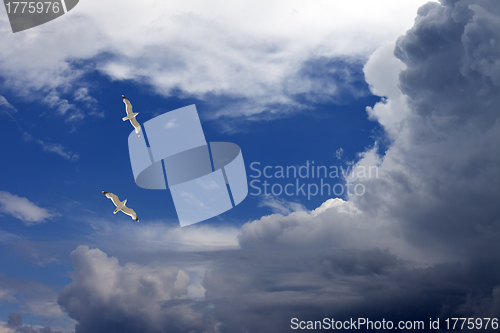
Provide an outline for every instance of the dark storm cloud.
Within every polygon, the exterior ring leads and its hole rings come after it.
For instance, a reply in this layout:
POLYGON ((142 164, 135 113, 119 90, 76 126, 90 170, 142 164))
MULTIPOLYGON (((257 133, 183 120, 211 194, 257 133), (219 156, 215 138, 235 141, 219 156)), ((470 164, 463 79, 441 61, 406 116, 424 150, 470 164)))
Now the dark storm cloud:
POLYGON ((161 265, 155 274, 158 288, 144 288, 141 278, 151 274, 152 266, 140 266, 132 263, 122 266, 100 251, 81 247, 71 254, 76 268, 72 274, 73 282, 60 294, 59 303, 78 322, 77 333, 114 331, 121 327, 123 332, 211 331, 224 332, 290 332, 290 319, 313 320, 367 317, 373 320, 424 320, 451 317, 500 316, 500 69, 500 1, 463 1, 429 3, 420 9, 414 27, 398 40, 394 54, 407 66, 399 77, 399 87, 407 97, 409 112, 404 118, 401 130, 396 131, 379 170, 380 178, 365 180, 366 194, 347 201, 330 200, 314 211, 288 211, 289 215, 273 214, 243 225, 239 241, 241 249, 225 252, 223 260, 215 260, 205 275, 206 303, 195 303, 186 298, 187 283, 174 295, 172 281, 178 281, 181 270, 161 265), (124 278, 132 270, 134 278, 124 278))
POLYGON ((15 313, 11 313, 8 317, 7 323, 7 327, 11 329, 16 333, 62 333, 58 331, 53 331, 50 326, 49 326, 42 328, 35 328, 31 325, 23 325, 23 317, 20 315, 15 313))
MULTIPOLYGON (((475 308, 466 306, 474 300, 481 302, 482 297, 491 293, 500 280, 500 266, 492 266, 482 262, 454 262, 425 265, 402 259, 388 249, 381 249, 364 243, 365 239, 355 237, 349 233, 369 235, 374 238, 383 238, 381 231, 368 228, 368 224, 375 222, 366 215, 351 216, 351 224, 362 224, 361 218, 367 220, 365 227, 349 230, 340 227, 346 217, 333 207, 309 219, 294 213, 288 217, 270 216, 254 222, 243 229, 241 249, 234 259, 215 264, 205 277, 206 300, 214 304, 213 314, 219 322, 219 332, 289 332, 291 318, 303 320, 321 320, 326 317, 344 321, 350 318, 367 317, 373 320, 425 320, 436 318, 471 316, 479 311, 475 308), (302 237, 303 241, 298 242, 296 237, 302 237), (330 237, 330 242, 322 241, 330 237)), ((387 246, 397 245, 388 240, 387 246)), ((485 301, 491 303, 489 295, 485 301)))
POLYGON ((22 316, 18 314, 14 313, 11 313, 8 317, 7 325, 14 328, 19 327, 22 325, 23 321, 22 316))
POLYGON ((397 40, 395 54, 407 67, 399 76, 399 86, 407 98, 410 113, 405 122, 405 128, 385 155, 385 162, 392 161, 392 166, 385 165, 380 169, 384 176, 367 183, 367 194, 355 202, 366 212, 386 211, 384 218, 397 218, 402 225, 408 241, 425 246, 435 243, 442 243, 452 251, 457 251, 462 255, 469 255, 473 251, 480 255, 497 249, 497 242, 487 236, 499 233, 500 210, 500 146, 500 4, 496 1, 443 1, 442 4, 430 3, 420 8, 414 27, 397 40))
POLYGON ((121 266, 116 258, 110 257, 98 249, 90 249, 85 246, 80 246, 70 254, 74 265, 74 271, 70 274, 73 280, 60 294, 58 301, 62 309, 78 322, 75 333, 146 332, 203 332, 205 327, 213 326, 213 322, 198 308, 205 305, 193 301, 187 298, 187 290, 190 280, 186 272, 177 268, 157 263, 151 263, 146 266, 130 263, 121 266))
POLYGON ((413 28, 397 41, 395 55, 408 66, 400 75, 400 88, 409 98, 409 103, 414 114, 422 118, 434 116, 449 117, 450 125, 461 127, 470 121, 475 126, 485 129, 491 128, 498 117, 498 110, 500 82, 500 65, 499 61, 500 51, 500 26, 498 2, 491 1, 460 1, 455 4, 451 1, 444 1, 445 7, 435 3, 428 3, 419 10, 420 15, 413 28))
POLYGON ((220 264, 207 274, 204 281, 207 299, 215 304, 215 316, 222 322, 221 331, 233 332, 254 331, 268 332, 287 331, 292 317, 308 320, 332 316, 337 318, 369 316, 375 319, 412 320, 427 320, 432 317, 486 315, 498 318, 498 287, 500 280, 499 236, 500 232, 500 74, 497 69, 500 64, 500 3, 496 1, 444 1, 440 3, 429 3, 420 9, 414 27, 397 41, 395 54, 407 67, 399 76, 399 87, 407 97, 409 112, 403 122, 403 127, 387 151, 380 169, 380 177, 364 182, 367 194, 350 200, 361 212, 348 215, 330 208, 319 214, 294 213, 288 216, 272 215, 244 226, 240 240, 241 247, 239 262, 220 264))

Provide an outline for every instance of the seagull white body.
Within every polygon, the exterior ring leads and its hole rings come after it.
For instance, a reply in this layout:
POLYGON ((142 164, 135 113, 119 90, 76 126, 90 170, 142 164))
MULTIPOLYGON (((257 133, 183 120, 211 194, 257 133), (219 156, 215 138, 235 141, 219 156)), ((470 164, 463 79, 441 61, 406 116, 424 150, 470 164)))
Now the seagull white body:
POLYGON ((115 194, 108 192, 102 191, 102 192, 107 198, 111 199, 114 204, 116 208, 113 213, 115 214, 119 211, 121 211, 126 214, 130 216, 134 220, 138 222, 139 222, 137 215, 133 209, 126 207, 127 198, 123 201, 119 201, 121 200, 115 194))
POLYGON ((141 129, 139 124, 135 118, 139 113, 133 113, 132 110, 132 106, 129 100, 123 95, 122 96, 123 102, 125 103, 127 116, 122 118, 123 121, 129 120, 132 125, 135 129, 136 134, 140 137, 140 131, 141 129))

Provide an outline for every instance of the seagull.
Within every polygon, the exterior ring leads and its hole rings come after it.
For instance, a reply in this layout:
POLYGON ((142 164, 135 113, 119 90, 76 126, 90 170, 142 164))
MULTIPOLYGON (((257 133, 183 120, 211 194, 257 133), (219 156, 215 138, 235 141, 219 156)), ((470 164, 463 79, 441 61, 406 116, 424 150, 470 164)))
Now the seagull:
POLYGON ((130 216, 134 220, 138 222, 139 222, 137 215, 134 210, 125 206, 127 199, 125 199, 122 203, 120 200, 117 195, 114 194, 109 192, 102 191, 102 192, 107 198, 111 199, 114 204, 117 208, 115 209, 113 213, 115 214, 120 210, 124 213, 130 216))
POLYGON ((123 95, 122 96, 123 102, 125 103, 127 116, 122 118, 123 121, 130 120, 130 122, 135 129, 135 131, 139 138, 141 129, 140 125, 135 118, 139 113, 133 113, 132 110, 132 106, 129 100, 123 95))

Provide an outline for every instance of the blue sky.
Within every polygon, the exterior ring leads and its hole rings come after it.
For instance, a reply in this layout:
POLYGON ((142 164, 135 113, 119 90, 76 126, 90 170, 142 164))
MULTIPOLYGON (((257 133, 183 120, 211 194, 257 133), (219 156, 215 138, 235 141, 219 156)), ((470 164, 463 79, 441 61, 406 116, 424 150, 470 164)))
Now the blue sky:
MULTIPOLYGON (((419 320, 449 316, 486 317, 500 315, 497 303, 500 278, 498 251, 500 182, 498 170, 500 84, 499 49, 500 5, 494 1, 422 1, 252 2, 140 2, 82 0, 72 11, 52 22, 12 35, 6 14, 0 10, 0 133, 2 161, 0 171, 0 333, 29 332, 289 332, 291 319, 356 318, 419 320), (195 103, 207 141, 234 142, 241 147, 249 183, 257 177, 251 166, 302 166, 307 163, 346 170, 377 167, 377 177, 362 178, 354 172, 328 181, 332 185, 363 184, 363 195, 267 196, 249 194, 243 202, 224 214, 181 229, 169 191, 140 189, 134 182, 126 140, 133 127, 120 119, 126 115, 121 94, 131 101, 140 123, 175 109, 195 103), (140 224, 121 213, 112 214, 115 207, 100 191, 114 192, 139 214, 140 224)), ((267 181, 282 186, 297 180, 271 178, 267 181)), ((319 185, 320 179, 297 179, 302 182, 319 185)))

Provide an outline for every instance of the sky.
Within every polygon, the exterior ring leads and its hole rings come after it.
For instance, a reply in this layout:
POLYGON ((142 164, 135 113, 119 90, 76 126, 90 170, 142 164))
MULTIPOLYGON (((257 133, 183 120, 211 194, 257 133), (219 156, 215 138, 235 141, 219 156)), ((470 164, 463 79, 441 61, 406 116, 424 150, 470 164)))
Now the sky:
MULTIPOLYGON (((291 332, 321 322, 359 320, 402 322, 423 321, 430 332, 429 321, 440 321, 438 331, 446 331, 446 318, 499 318, 500 308, 500 2, 493 0, 392 1, 388 0, 288 1, 178 1, 82 0, 72 10, 51 22, 13 34, 6 11, 0 9, 0 244, 0 333, 209 332, 291 332), (220 215, 181 229, 170 191, 138 188, 132 175, 127 141, 133 127, 120 119, 126 115, 121 95, 128 96, 141 124, 161 114, 195 103, 207 142, 233 142, 241 148, 250 192, 242 203, 220 215), (112 214, 115 207, 101 192, 115 193, 139 214, 139 224, 123 213, 112 214), (311 169, 326 168, 329 175, 279 177, 280 168, 311 169), (338 192, 319 193, 325 182, 338 192), (279 191, 290 183, 294 190, 290 195, 279 191), (303 183, 304 193, 295 189, 303 183)), ((377 331, 368 327, 358 327, 361 332, 377 331)))

